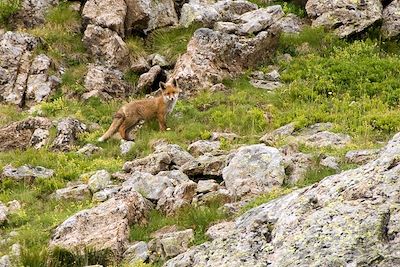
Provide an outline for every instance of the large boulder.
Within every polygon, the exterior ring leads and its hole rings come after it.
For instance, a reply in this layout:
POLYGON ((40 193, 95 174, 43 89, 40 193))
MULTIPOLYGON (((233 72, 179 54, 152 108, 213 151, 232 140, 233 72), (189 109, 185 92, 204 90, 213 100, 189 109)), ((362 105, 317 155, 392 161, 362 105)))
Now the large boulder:
POLYGON ((394 0, 386 7, 385 7, 382 14, 383 18, 382 28, 381 30, 384 37, 389 38, 398 36, 400 33, 400 1, 398 0, 394 0))
POLYGON ((174 231, 165 233, 161 233, 155 234, 155 238, 149 242, 149 250, 159 255, 163 258, 170 258, 175 256, 186 251, 194 240, 194 231, 191 229, 180 231, 174 231))
POLYGON ((82 11, 82 17, 84 25, 88 25, 91 24, 95 25, 112 30, 116 32, 122 37, 124 37, 125 31, 124 24, 127 11, 127 7, 124 0, 104 0, 100 1, 96 0, 87 0, 82 11))
POLYGON ((270 56, 277 43, 278 35, 276 32, 268 31, 262 31, 255 36, 250 38, 240 37, 236 35, 224 33, 205 28, 200 28, 194 34, 187 47, 187 52, 178 59, 172 76, 176 78, 181 89, 185 91, 194 91, 205 88, 208 88, 226 78, 233 77, 237 75, 247 68, 255 65, 270 56))
POLYGON ((400 192, 400 166, 398 158, 400 151, 400 134, 396 134, 376 160, 358 168, 327 177, 320 182, 309 187, 297 190, 287 195, 253 209, 236 219, 235 226, 228 235, 192 248, 188 251, 167 262, 164 266, 262 266, 266 264, 273 266, 398 266, 400 262, 398 256, 400 245, 400 206, 398 205, 400 192))
POLYGON ((84 85, 87 93, 83 94, 81 98, 86 99, 95 96, 99 97, 105 100, 110 100, 116 98, 123 98, 127 97, 132 90, 132 87, 123 80, 123 74, 121 71, 103 66, 102 65, 90 64, 88 67, 88 71, 85 77, 84 85))
POLYGON ((108 200, 93 208, 81 211, 66 220, 56 228, 51 238, 49 246, 51 250, 58 248, 64 249, 76 254, 82 254, 89 249, 92 251, 102 251, 109 250, 115 259, 120 260, 128 245, 129 230, 129 226, 136 223, 144 223, 148 208, 145 200, 141 195, 130 188, 125 188, 118 193, 115 197, 108 200))
POLYGON ((126 44, 123 40, 118 34, 118 33, 107 28, 103 28, 99 26, 89 24, 84 33, 83 41, 89 51, 97 62, 111 68, 116 68, 122 70, 126 70, 130 65, 129 49, 126 44))
POLYGON ((34 104, 46 100, 59 84, 60 80, 55 76, 50 74, 53 70, 51 59, 45 55, 41 54, 34 58, 33 52, 40 43, 39 39, 28 34, 13 32, 7 32, 0 36, 0 100, 9 103, 21 106, 34 104))
POLYGON ((240 197, 248 195, 258 194, 269 191, 278 186, 282 185, 285 179, 285 173, 284 169, 283 158, 278 149, 260 144, 241 147, 237 150, 227 166, 222 171, 222 176, 225 182, 226 187, 232 195, 240 197))
POLYGON ((48 140, 49 134, 49 129, 53 123, 49 119, 40 117, 33 117, 25 120, 12 123, 4 127, 0 128, 0 151, 5 151, 15 149, 25 149, 29 147, 39 148, 46 144, 48 140))
POLYGON ((167 0, 153 1, 143 0, 139 1, 133 0, 127 0, 126 2, 128 7, 127 11, 126 28, 129 31, 143 31, 146 33, 155 29, 170 26, 176 25, 178 22, 178 16, 175 10, 174 4, 174 0, 167 0))
POLYGON ((315 27, 324 26, 334 30, 340 37, 344 37, 361 32, 382 18, 382 4, 380 0, 364 0, 360 1, 344 0, 335 1, 325 0, 308 0, 306 6, 307 15, 314 19, 311 25, 315 27))
POLYGON ((59 0, 21 0, 20 3, 20 9, 16 14, 11 17, 11 22, 17 26, 22 28, 26 27, 28 28, 32 28, 41 24, 45 23, 45 16, 48 10, 52 7, 58 5, 59 0))
POLYGON ((57 135, 52 144, 52 149, 62 151, 69 151, 73 148, 76 143, 79 134, 85 132, 87 128, 85 124, 81 123, 79 120, 72 118, 65 118, 60 121, 57 126, 57 135))

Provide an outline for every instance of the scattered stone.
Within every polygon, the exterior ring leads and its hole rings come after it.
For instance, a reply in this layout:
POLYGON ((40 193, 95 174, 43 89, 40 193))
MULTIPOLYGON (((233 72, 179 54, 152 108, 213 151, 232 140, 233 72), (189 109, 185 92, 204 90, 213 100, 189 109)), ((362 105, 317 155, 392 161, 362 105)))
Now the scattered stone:
POLYGON ((18 28, 32 28, 39 25, 43 24, 45 21, 45 17, 49 9, 59 4, 59 0, 42 0, 38 1, 26 0, 21 0, 20 7, 17 13, 11 16, 11 24, 15 25, 18 28))
POLYGON ((11 256, 15 258, 19 258, 21 255, 22 248, 20 244, 18 243, 16 243, 11 246, 11 256))
POLYGON ((228 89, 225 85, 221 83, 216 83, 218 84, 215 84, 212 86, 211 87, 209 90, 211 91, 209 92, 227 92, 228 90, 228 89))
POLYGON ((398 0, 393 0, 389 5, 385 7, 382 14, 383 20, 381 31, 383 36, 387 38, 397 37, 400 33, 400 1, 398 0))
POLYGON ((7 222, 8 209, 1 201, 0 204, 0 225, 2 225, 6 222, 7 222))
POLYGON ((151 92, 153 88, 154 89, 159 87, 158 83, 160 80, 160 75, 162 74, 162 70, 160 66, 158 65, 154 65, 156 66, 151 67, 149 71, 148 72, 141 75, 140 75, 136 89, 139 92, 151 92))
POLYGON ((280 74, 275 70, 274 70, 270 72, 266 74, 265 74, 261 71, 256 71, 250 74, 250 82, 254 87, 269 90, 274 90, 278 88, 283 86, 283 85, 280 81, 280 74))
POLYGON ((194 233, 192 229, 188 229, 186 230, 161 234, 156 236, 155 238, 149 242, 149 249, 154 252, 155 252, 163 258, 166 259, 173 257, 186 251, 189 247, 191 243, 194 239, 194 233))
POLYGON ((124 37, 125 31, 124 26, 125 18, 127 11, 127 7, 124 0, 104 0, 100 1, 92 0, 88 0, 85 4, 82 13, 82 17, 84 26, 91 24, 112 30, 118 33, 122 37, 124 37))
POLYGON ((304 24, 299 17, 298 17, 294 14, 288 13, 290 14, 288 14, 280 19, 276 22, 276 27, 278 27, 280 31, 284 32, 285 33, 295 34, 299 33, 302 29, 304 24))
POLYGON ((128 153, 131 149, 135 143, 134 141, 128 141, 121 139, 120 150, 122 155, 124 155, 128 153))
POLYGON ((225 182, 226 187, 232 195, 242 197, 247 195, 258 194, 269 191, 275 187, 280 186, 283 184, 285 177, 284 167, 282 155, 276 148, 268 147, 263 144, 245 146, 238 149, 236 153, 230 161, 227 167, 222 170, 222 176, 225 182))
POLYGON ((171 162, 178 167, 194 159, 192 155, 188 153, 188 152, 178 145, 174 144, 170 144, 163 142, 158 142, 153 145, 153 147, 155 151, 155 153, 168 153, 168 154, 171 158, 171 162))
POLYGON ((251 11, 247 12, 242 15, 238 19, 241 23, 237 32, 242 35, 254 34, 264 30, 271 26, 271 25, 275 23, 285 15, 280 5, 274 5, 266 8, 261 8, 251 11))
POLYGON ((131 263, 129 264, 134 264, 140 261, 144 262, 145 261, 149 258, 149 253, 150 255, 148 248, 147 243, 141 241, 133 244, 124 252, 123 256, 124 262, 131 263))
POLYGON ((233 141, 239 138, 239 136, 237 134, 233 133, 214 132, 213 132, 211 134, 210 141, 221 141, 223 139, 230 141, 233 141))
POLYGON ((54 174, 54 170, 43 168, 45 167, 37 166, 34 167, 29 165, 24 165, 20 167, 16 168, 15 168, 10 165, 6 165, 3 169, 2 177, 3 176, 4 177, 13 179, 18 181, 28 179, 28 180, 38 178, 49 178, 53 176, 54 174))
POLYGON ((138 159, 134 159, 136 160, 126 162, 123 166, 124 171, 127 172, 132 173, 137 171, 140 172, 146 172, 152 174, 156 174, 160 172, 161 171, 169 170, 172 160, 169 154, 165 152, 160 152, 162 153, 154 153, 149 155, 144 158, 138 159))
POLYGON ((92 174, 88 182, 88 187, 91 192, 94 193, 104 189, 111 183, 111 176, 109 172, 105 170, 98 170, 100 171, 96 171, 93 175, 92 174))
POLYGON ((320 161, 320 165, 326 167, 336 170, 340 170, 339 165, 336 158, 332 156, 327 156, 320 161))
POLYGON ((373 160, 375 160, 379 155, 380 150, 378 149, 370 149, 366 150, 360 150, 348 151, 345 156, 345 158, 348 163, 361 164, 365 164, 370 161, 373 160))
POLYGON ((165 190, 161 192, 161 196, 157 204, 157 209, 160 210, 169 216, 174 214, 178 211, 185 207, 189 206, 193 199, 196 193, 197 184, 194 182, 189 180, 188 182, 183 182, 179 184, 174 188, 170 187, 165 190))
POLYGON ((119 186, 114 185, 109 185, 104 189, 93 194, 92 200, 96 202, 103 202, 113 197, 120 191, 121 187, 119 186))
POLYGON ((213 141, 199 140, 189 145, 188 149, 189 153, 196 157, 209 153, 215 152, 219 150, 221 146, 221 143, 218 141, 213 141))
POLYGON ((102 65, 112 68, 116 68, 122 71, 126 70, 130 64, 129 50, 126 44, 120 36, 115 32, 109 29, 98 26, 92 25, 88 25, 84 33, 83 41, 86 46, 96 61, 102 65))
POLYGON ((220 21, 220 22, 215 23, 214 29, 217 31, 224 32, 224 33, 233 34, 237 32, 238 30, 238 25, 232 22, 224 22, 220 21))
POLYGON ((6 255, 5 255, 1 257, 0 260, 0 267, 11 267, 13 266, 11 261, 10 256, 6 255))
POLYGON ((113 69, 100 65, 93 64, 89 64, 87 73, 85 79, 85 88, 87 92, 82 95, 82 99, 88 99, 91 97, 98 97, 105 100, 110 100, 116 98, 124 98, 129 95, 132 91, 132 87, 123 80, 123 73, 117 69, 113 69))
POLYGON ((146 198, 152 200, 157 200, 161 198, 163 191, 170 187, 173 188, 173 184, 171 182, 167 177, 163 176, 155 176, 149 173, 141 172, 136 171, 131 175, 129 179, 125 181, 122 185, 124 187, 130 186, 135 190, 140 193, 146 198))
POLYGON ((210 88, 213 84, 221 82, 224 78, 231 78, 237 75, 246 69, 255 65, 271 55, 277 44, 278 34, 272 31, 264 31, 251 38, 242 38, 236 35, 220 32, 205 28, 199 28, 194 34, 187 47, 187 52, 179 58, 175 66, 172 76, 176 79, 182 90, 186 93, 194 92, 197 90, 210 88))
POLYGON ((303 142, 308 146, 321 148, 322 147, 334 147, 341 148, 347 145, 351 142, 351 138, 349 135, 337 133, 333 133, 328 131, 323 131, 311 135, 309 136, 303 136, 298 139, 303 142))
POLYGON ((144 198, 138 193, 128 188, 122 190, 114 197, 93 208, 81 211, 69 218, 56 228, 51 238, 49 246, 50 251, 57 247, 75 253, 83 254, 88 249, 94 252, 108 249, 116 260, 120 260, 124 252, 128 246, 129 226, 136 223, 140 224, 145 222, 149 208, 144 198))
POLYGON ((86 131, 86 125, 75 119, 71 118, 65 118, 60 121, 57 125, 57 135, 53 142, 51 146, 53 150, 57 150, 65 152, 71 150, 75 144, 78 136, 78 134, 82 133, 86 131))
POLYGON ((84 147, 80 148, 77 152, 78 154, 82 154, 89 157, 96 153, 101 152, 103 149, 92 144, 86 144, 84 147))
POLYGON ((182 183, 189 182, 190 180, 186 174, 179 170, 173 170, 171 171, 163 171, 159 172, 156 176, 164 176, 168 178, 174 186, 176 186, 182 183))
POLYGON ((230 233, 235 227, 235 223, 233 222, 222 222, 209 227, 205 234, 206 236, 212 240, 214 240, 218 238, 224 238, 228 237, 230 233))
POLYGON ((221 188, 216 191, 209 192, 201 196, 200 195, 199 202, 200 204, 209 205, 209 204, 218 203, 227 203, 231 202, 234 198, 227 189, 223 188, 221 188))
POLYGON ((265 134, 260 140, 262 142, 268 145, 274 145, 276 141, 280 140, 278 139, 280 138, 289 136, 293 134, 295 130, 295 124, 293 123, 289 123, 275 130, 270 133, 265 134))
POLYGON ((15 122, 1 128, 0 129, 0 151, 6 151, 14 149, 20 149, 22 150, 31 147, 39 148, 46 144, 48 140, 48 131, 52 123, 49 119, 40 117, 34 117, 21 121, 15 122), (44 134, 40 134, 41 131, 44 134))
POLYGON ((211 180, 211 179, 209 180, 201 180, 198 182, 197 191, 199 193, 204 193, 212 191, 216 191, 217 190, 219 185, 218 184, 215 180, 211 180))
POLYGON ((78 185, 74 185, 69 187, 56 190, 54 195, 55 199, 60 200, 74 200, 79 201, 84 200, 90 198, 91 194, 87 184, 79 184, 78 185))
POLYGON ((382 18, 382 10, 383 9, 381 1, 377 0, 372 0, 357 2, 350 0, 345 0, 333 2, 328 0, 309 0, 305 6, 308 15, 314 19, 311 26, 316 27, 322 26, 330 28, 334 30, 339 37, 344 37, 364 31, 364 30, 382 18))
POLYGON ((307 154, 299 152, 294 152, 296 153, 292 153, 284 154, 284 158, 285 172, 287 176, 285 182, 285 183, 290 185, 294 185, 304 179, 305 175, 312 167, 314 163, 313 157, 311 154, 307 154))
POLYGON ((19 201, 17 200, 12 200, 7 203, 8 211, 11 214, 15 213, 21 210, 21 205, 19 201))
POLYGON ((205 154, 193 160, 188 162, 181 166, 180 170, 184 173, 189 176, 222 176, 222 169, 226 166, 227 162, 227 155, 214 156, 209 154, 205 154))
POLYGON ((164 56, 163 56, 159 54, 154 54, 151 60, 152 64, 152 66, 157 66, 157 65, 161 67, 165 67, 169 66, 169 64, 164 56))

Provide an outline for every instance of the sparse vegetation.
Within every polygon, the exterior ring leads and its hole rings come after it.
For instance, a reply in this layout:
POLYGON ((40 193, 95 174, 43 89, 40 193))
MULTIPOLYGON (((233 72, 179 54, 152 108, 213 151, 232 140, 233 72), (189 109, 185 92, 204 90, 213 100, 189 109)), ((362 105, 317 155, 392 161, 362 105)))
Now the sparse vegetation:
POLYGON ((0 0, 0 26, 7 26, 9 17, 10 17, 16 13, 20 9, 21 1, 19 0, 0 0))

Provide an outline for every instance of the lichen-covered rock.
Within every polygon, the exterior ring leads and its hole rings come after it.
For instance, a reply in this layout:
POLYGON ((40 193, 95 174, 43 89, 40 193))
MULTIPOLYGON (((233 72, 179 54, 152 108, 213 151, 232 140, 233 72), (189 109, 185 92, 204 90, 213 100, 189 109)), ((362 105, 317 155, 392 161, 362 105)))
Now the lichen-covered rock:
POLYGON ((174 188, 170 187, 163 191, 159 200, 156 208, 161 211, 168 215, 172 215, 184 207, 189 205, 192 201, 196 193, 197 184, 191 180, 187 182, 183 182, 179 184, 174 188))
POLYGON ((101 147, 98 147, 94 145, 89 143, 84 146, 77 151, 78 154, 82 154, 89 157, 90 156, 103 150, 101 147))
POLYGON ((0 260, 0 267, 11 267, 13 266, 9 255, 5 255, 1 257, 0 260))
POLYGON ((224 140, 233 141, 239 138, 239 136, 238 135, 234 133, 222 132, 212 132, 211 134, 210 141, 219 141, 224 140))
POLYGON ((111 176, 109 172, 105 170, 101 170, 97 171, 90 176, 88 183, 88 187, 92 193, 94 193, 104 189, 111 183, 111 176))
POLYGON ((360 164, 364 164, 368 162, 368 161, 375 160, 379 155, 379 149, 370 149, 368 150, 358 150, 348 151, 345 156, 346 161, 349 163, 360 164))
POLYGON ((152 200, 156 200, 160 199, 163 194, 163 191, 170 187, 173 188, 173 184, 171 182, 167 177, 163 176, 155 176, 149 173, 135 171, 122 185, 124 187, 131 187, 135 190, 140 193, 146 198, 152 200))
POLYGON ((344 0, 337 1, 323 0, 308 0, 306 6, 307 14, 314 19, 312 23, 313 27, 324 26, 333 29, 341 37, 345 37, 362 31, 382 18, 382 4, 380 0, 364 0, 360 1, 344 0))
POLYGON ((57 135, 52 144, 51 147, 53 150, 66 151, 70 151, 74 146, 77 140, 78 134, 85 132, 87 128, 85 124, 82 123, 78 120, 71 118, 65 118, 58 122, 57 127, 57 135))
POLYGON ((122 70, 126 70, 130 65, 129 49, 126 44, 120 36, 115 32, 109 29, 98 26, 92 25, 88 25, 84 33, 83 41, 89 51, 97 62, 108 67, 115 68, 122 70))
POLYGON ((320 165, 326 167, 336 170, 339 170, 339 165, 336 158, 332 156, 327 156, 320 161, 320 165))
POLYGON ((285 182, 286 184, 293 185, 301 181, 305 178, 305 174, 309 171, 312 166, 313 162, 313 157, 311 154, 307 154, 299 152, 294 152, 296 153, 289 153, 283 156, 284 159, 285 171, 287 175, 285 182))
POLYGON ((291 34, 298 33, 302 30, 304 24, 301 19, 294 14, 288 13, 290 14, 288 14, 280 19, 276 22, 276 27, 278 27, 282 32, 291 34))
POLYGON ((149 249, 154 252, 155 252, 159 255, 164 259, 173 257, 177 255, 186 251, 191 243, 194 239, 194 232, 191 228, 186 230, 173 232, 165 233, 157 235, 154 239, 149 242, 149 249))
POLYGON ((160 152, 162 153, 154 153, 140 159, 136 159, 132 161, 125 162, 123 166, 124 171, 127 172, 132 173, 136 171, 141 172, 146 172, 152 174, 157 174, 158 172, 168 170, 172 160, 169 154, 165 152, 160 152))
POLYGON ((218 188, 218 183, 214 180, 210 179, 208 180, 202 180, 198 181, 197 192, 200 193, 204 193, 212 191, 216 191, 218 188))
POLYGON ((163 142, 156 142, 153 147, 155 151, 155 153, 164 153, 162 152, 168 153, 168 154, 171 158, 171 162, 178 167, 194 159, 193 156, 178 145, 174 144, 170 144, 163 142))
POLYGON ((349 135, 338 133, 334 133, 327 131, 323 131, 307 136, 302 136, 299 138, 300 142, 304 142, 306 145, 314 147, 336 147, 340 148, 345 146, 349 144, 351 142, 351 138, 349 135))
POLYGON ((205 154, 182 165, 180 169, 182 172, 189 176, 221 176, 223 168, 226 166, 227 160, 227 155, 214 156, 210 154, 205 154))
POLYGON ((92 200, 96 202, 103 202, 113 197, 119 192, 122 187, 121 186, 113 185, 108 185, 107 187, 93 194, 92 200))
POLYGON ((285 176, 282 154, 275 148, 259 144, 260 145, 252 145, 239 148, 227 166, 222 171, 222 176, 225 182, 226 187, 231 193, 233 195, 240 197, 247 195, 258 194, 263 192, 267 192, 274 188, 283 184, 285 176))
POLYGON ((84 25, 93 24, 104 28, 108 28, 118 33, 122 37, 124 37, 125 31, 124 25, 125 21, 125 17, 127 12, 127 8, 126 4, 124 0, 104 0, 100 1, 96 0, 87 0, 82 11, 82 17, 84 25))
POLYGON ((400 134, 396 134, 381 153, 378 159, 358 168, 327 177, 318 183, 306 188, 297 190, 287 195, 255 208, 240 216, 235 222, 235 227, 228 235, 192 248, 168 262, 163 266, 189 266, 193 267, 204 266, 261 266, 266 263, 271 266, 395 266, 399 264, 397 252, 400 246, 399 226, 400 222, 398 199, 400 192, 400 165, 398 159, 400 151, 400 134))
POLYGON ((233 222, 223 222, 214 225, 208 228, 205 234, 206 234, 206 236, 212 240, 219 238, 221 238, 228 237, 231 232, 235 227, 235 223, 233 222))
POLYGON ((134 141, 127 141, 123 139, 121 139, 120 150, 122 155, 124 155, 128 153, 131 149, 135 143, 134 141))
POLYGON ((8 209, 1 201, 0 203, 0 225, 2 225, 7 221, 8 209))
POLYGON ((29 147, 39 148, 46 144, 48 140, 49 134, 49 129, 53 123, 49 119, 40 117, 32 117, 25 120, 12 123, 4 127, 0 128, 0 151, 6 151, 14 149, 25 149, 29 147))
POLYGON ((148 249, 148 247, 146 243, 142 241, 133 244, 124 252, 123 257, 123 261, 128 263, 130 264, 134 264, 140 261, 145 262, 148 258, 150 253, 148 249))
POLYGON ((219 150, 221 145, 222 144, 218 141, 212 141, 202 140, 198 140, 198 141, 191 143, 188 147, 188 149, 189 153, 196 157, 203 155, 203 154, 215 152, 219 150))
POLYGON ((54 198, 58 200, 78 200, 78 201, 82 200, 89 199, 91 195, 90 191, 87 185, 85 184, 77 184, 79 185, 75 185, 68 187, 56 190, 54 194, 54 198))
POLYGON ((128 245, 129 230, 129 226, 136 223, 141 223, 145 222, 148 209, 145 199, 138 193, 128 188, 122 190, 114 197, 93 208, 81 211, 66 220, 56 228, 51 238, 49 246, 51 251, 58 247, 69 251, 73 253, 83 254, 87 250, 95 251, 108 250, 112 252, 113 256, 116 260, 121 260, 122 256, 128 245))
POLYGON ((53 176, 54 174, 54 170, 43 168, 45 167, 37 166, 33 167, 28 165, 24 165, 20 167, 16 168, 15 168, 10 165, 6 165, 3 169, 2 176, 4 177, 13 179, 18 181, 21 180, 27 179, 42 178, 49 178, 53 176))
POLYGON ((20 0, 20 6, 19 10, 15 15, 11 16, 11 23, 19 27, 23 27, 32 28, 41 24, 45 23, 45 16, 51 7, 58 5, 59 1, 57 0, 20 0))
POLYGON ((159 82, 162 71, 161 67, 158 65, 154 65, 156 66, 151 67, 149 71, 141 75, 140 75, 136 89, 139 92, 143 93, 147 93, 152 91, 152 88, 157 87, 158 89, 158 85, 157 82, 159 82))
POLYGON ((82 99, 87 99, 93 96, 99 97, 105 100, 110 100, 116 98, 125 98, 132 91, 132 87, 123 80, 123 73, 116 69, 111 69, 107 67, 100 65, 93 64, 89 64, 87 73, 85 79, 85 89, 88 92, 82 95, 82 99))
POLYGON ((277 140, 278 142, 279 138, 286 137, 292 135, 295 130, 295 124, 293 123, 289 123, 269 133, 267 133, 259 140, 262 142, 268 145, 273 145, 277 140))
POLYGON ((384 37, 389 38, 391 38, 399 35, 400 33, 400 1, 398 0, 393 0, 389 5, 385 7, 382 14, 383 20, 381 31, 384 37))
POLYGON ((275 6, 270 6, 266 8, 261 8, 251 11, 245 13, 238 18, 240 22, 238 33, 242 35, 250 34, 254 34, 266 29, 277 21, 285 15, 280 5, 273 5, 275 6))
POLYGON ((175 66, 172 76, 176 78, 178 83, 183 91, 194 91, 209 88, 214 84, 220 82, 225 78, 232 77, 239 74, 245 69, 255 65, 265 59, 271 54, 275 47, 277 42, 278 33, 271 31, 263 31, 251 38, 242 38, 236 35, 224 33, 205 28, 200 28, 194 34, 187 47, 187 52, 179 58, 175 66))
POLYGON ((51 60, 45 55, 38 55, 33 60, 33 52, 40 43, 39 39, 28 34, 15 32, 6 32, 0 36, 0 100, 9 103, 21 106, 37 103, 47 99, 59 83, 59 79, 54 76, 50 76, 49 72, 51 68, 51 60))

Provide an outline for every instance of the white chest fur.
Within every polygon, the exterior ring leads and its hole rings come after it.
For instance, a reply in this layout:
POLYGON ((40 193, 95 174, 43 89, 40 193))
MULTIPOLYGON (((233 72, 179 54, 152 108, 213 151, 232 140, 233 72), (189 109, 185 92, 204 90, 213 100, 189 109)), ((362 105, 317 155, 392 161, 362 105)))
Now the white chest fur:
POLYGON ((169 101, 167 101, 167 114, 171 113, 176 104, 178 99, 176 98, 178 97, 174 98, 173 100, 169 101))

